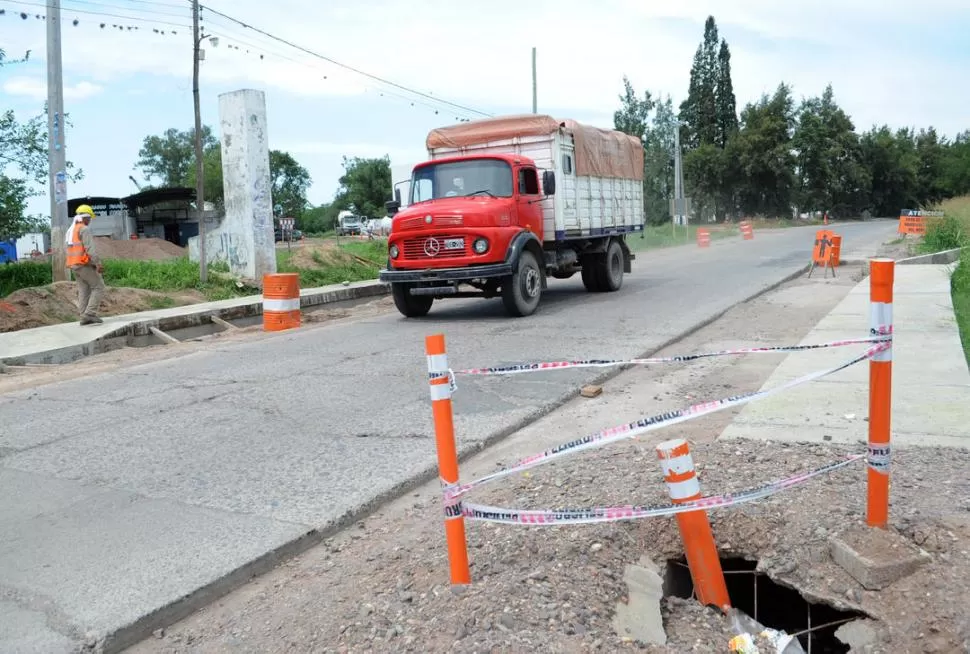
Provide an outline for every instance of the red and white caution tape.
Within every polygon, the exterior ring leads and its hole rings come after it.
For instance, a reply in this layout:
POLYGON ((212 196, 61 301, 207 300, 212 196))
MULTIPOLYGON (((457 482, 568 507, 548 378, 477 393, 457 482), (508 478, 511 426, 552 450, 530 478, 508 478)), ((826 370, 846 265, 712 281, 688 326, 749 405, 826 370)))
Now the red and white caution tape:
POLYGON ((643 434, 729 408, 743 405, 755 400, 765 398, 817 379, 833 374, 868 359, 892 346, 892 339, 881 341, 869 348, 863 354, 832 368, 808 374, 772 388, 693 405, 686 408, 667 412, 603 430, 559 445, 521 460, 511 466, 468 483, 450 486, 444 489, 446 504, 453 504, 460 497, 476 487, 584 450, 600 447, 620 440, 635 438, 643 434))
MULTIPOLYGON (((738 492, 709 496, 690 502, 678 504, 643 506, 596 507, 585 509, 567 509, 559 510, 537 509, 513 509, 466 503, 460 503, 460 514, 469 519, 507 524, 543 526, 565 524, 586 524, 666 516, 697 510, 728 507, 764 498, 819 476, 830 473, 865 458, 865 455, 852 455, 847 459, 781 480, 771 482, 762 486, 738 492)), ((456 506, 452 501, 449 506, 456 506)))
POLYGON ((891 341, 891 336, 887 331, 881 335, 875 335, 869 338, 853 339, 814 344, 766 347, 742 348, 695 354, 622 360, 612 359, 596 359, 569 361, 527 363, 504 366, 455 370, 454 374, 483 376, 492 375, 507 375, 573 368, 597 368, 628 365, 642 365, 662 363, 681 363, 706 358, 751 354, 788 353, 863 344, 875 344, 891 341))

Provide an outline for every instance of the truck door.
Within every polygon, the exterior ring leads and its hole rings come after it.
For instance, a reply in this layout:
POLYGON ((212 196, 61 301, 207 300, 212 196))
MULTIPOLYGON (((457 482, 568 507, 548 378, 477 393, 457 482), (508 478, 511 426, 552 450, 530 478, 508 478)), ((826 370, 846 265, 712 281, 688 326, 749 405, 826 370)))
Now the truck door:
POLYGON ((517 206, 519 225, 530 230, 542 241, 543 237, 543 226, 540 202, 541 198, 537 170, 531 167, 523 167, 518 170, 517 177, 517 206))

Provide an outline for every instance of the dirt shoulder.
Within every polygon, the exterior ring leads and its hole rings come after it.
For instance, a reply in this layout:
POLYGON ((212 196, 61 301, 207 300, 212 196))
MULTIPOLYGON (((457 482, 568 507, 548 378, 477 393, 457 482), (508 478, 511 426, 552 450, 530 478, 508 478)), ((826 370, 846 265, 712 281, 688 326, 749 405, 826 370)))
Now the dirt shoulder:
MULTIPOLYGON (((630 601, 624 569, 645 556, 660 565, 683 554, 675 519, 663 518, 585 526, 519 527, 466 522, 473 585, 456 589, 449 587, 438 485, 431 482, 134 648, 132 652, 516 652, 520 651, 567 652, 643 650, 631 637, 617 633, 613 620, 618 604, 630 601)), ((865 467, 855 464, 765 500, 711 512, 712 527, 722 554, 760 561, 760 569, 782 584, 798 587, 803 596, 875 618, 874 652, 952 652, 970 644, 970 619, 962 601, 970 587, 970 497, 966 476, 970 452, 903 449, 896 451, 890 527, 930 552, 931 562, 883 591, 866 591, 830 560, 828 536, 861 522, 865 512, 865 467)), ((475 491, 468 501, 503 507, 549 508, 668 503, 654 448, 658 441, 679 436, 690 440, 705 493, 736 491, 833 462, 851 451, 841 447, 715 441, 736 411, 728 410, 656 432, 655 437, 622 443, 566 458, 475 491)), ((784 355, 757 355, 633 369, 611 380, 597 399, 578 398, 506 440, 462 463, 462 480, 473 479, 547 447, 635 418, 760 388, 784 355)), ((798 343, 859 279, 859 269, 843 268, 838 279, 801 278, 739 307, 662 354, 717 350, 748 345, 798 343)), ((667 645, 646 647, 654 652, 725 651, 732 632, 723 616, 691 599, 671 597, 661 601, 667 645)), ((530 383, 525 378, 493 378, 496 384, 530 383)))

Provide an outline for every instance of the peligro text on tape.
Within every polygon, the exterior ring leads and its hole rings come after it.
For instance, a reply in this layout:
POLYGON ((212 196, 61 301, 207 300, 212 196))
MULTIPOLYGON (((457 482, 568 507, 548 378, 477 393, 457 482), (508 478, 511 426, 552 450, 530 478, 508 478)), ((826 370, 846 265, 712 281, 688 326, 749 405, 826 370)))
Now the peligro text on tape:
POLYGON ((512 509, 467 503, 463 504, 462 513, 466 519, 509 524, 545 526, 563 524, 585 524, 668 516, 691 511, 730 507, 770 496, 819 476, 830 473, 865 458, 865 455, 853 455, 843 460, 781 480, 771 482, 761 486, 733 493, 707 496, 695 501, 669 505, 598 507, 583 509, 512 509))
POLYGON ((663 363, 682 363, 707 358, 751 354, 790 353, 863 344, 873 344, 891 340, 891 334, 887 331, 868 338, 841 340, 815 344, 766 347, 742 348, 695 354, 622 360, 616 359, 594 359, 569 361, 540 362, 491 367, 456 370, 453 374, 472 375, 506 375, 573 368, 591 368, 630 365, 641 365, 663 363))
POLYGON ((867 463, 869 468, 880 473, 888 473, 890 468, 891 460, 891 445, 888 443, 873 443, 868 446, 868 452, 867 463))
POLYGON ((510 475, 544 464, 561 457, 626 439, 630 439, 652 431, 774 395, 798 386, 835 373, 868 359, 891 345, 891 341, 877 343, 858 356, 835 367, 805 375, 773 388, 696 404, 686 408, 667 412, 603 430, 562 444, 525 458, 507 468, 495 472, 468 483, 446 490, 446 494, 460 496, 475 488, 510 475))

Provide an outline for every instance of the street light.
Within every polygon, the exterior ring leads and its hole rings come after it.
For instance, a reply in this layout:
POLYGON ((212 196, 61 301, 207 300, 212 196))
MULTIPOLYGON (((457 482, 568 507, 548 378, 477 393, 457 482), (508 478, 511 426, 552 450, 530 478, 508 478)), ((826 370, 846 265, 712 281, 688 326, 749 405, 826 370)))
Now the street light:
POLYGON ((200 47, 203 40, 208 39, 214 48, 218 46, 218 37, 201 34, 199 23, 199 0, 193 0, 193 35, 194 41, 193 64, 193 88, 195 123, 196 192, 196 211, 198 219, 199 231, 200 280, 204 285, 207 281, 206 232, 205 227, 204 175, 200 100, 199 93, 199 75, 200 61, 203 55, 200 47))

